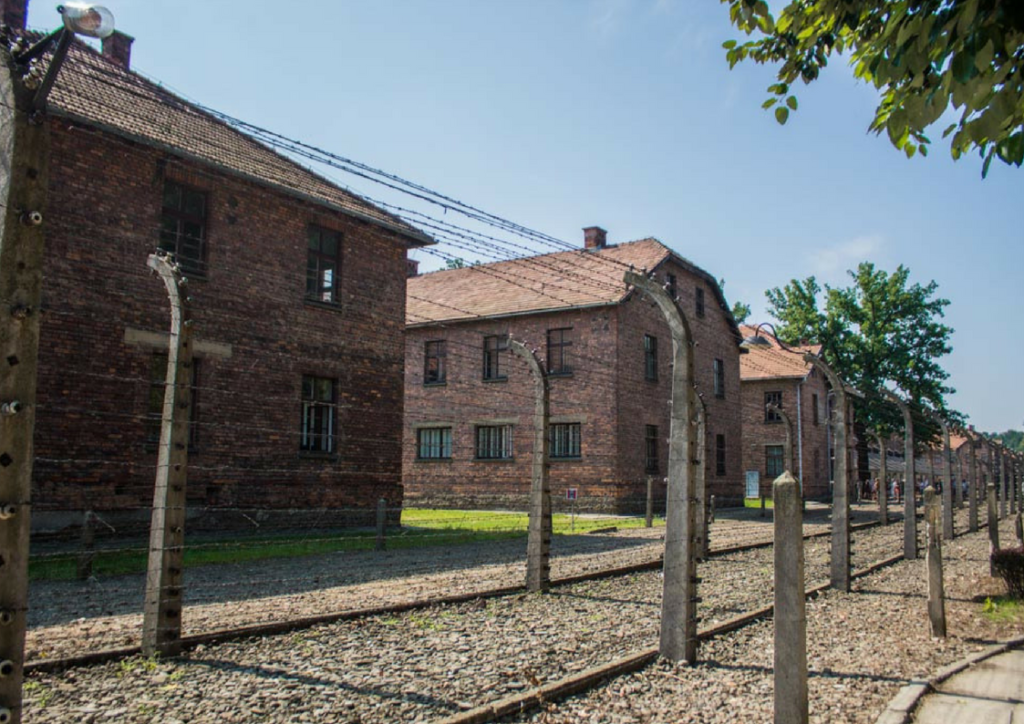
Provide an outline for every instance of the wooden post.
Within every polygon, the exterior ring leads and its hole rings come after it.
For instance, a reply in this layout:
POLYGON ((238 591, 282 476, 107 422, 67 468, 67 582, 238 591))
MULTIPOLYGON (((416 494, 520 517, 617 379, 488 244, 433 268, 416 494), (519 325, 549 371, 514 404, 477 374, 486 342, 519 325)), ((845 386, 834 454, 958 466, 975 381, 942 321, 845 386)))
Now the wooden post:
POLYGON ((645 528, 651 528, 653 524, 653 476, 648 475, 646 479, 646 501, 645 524, 645 528))
POLYGON ((88 580, 92 575, 92 569, 94 557, 95 530, 94 523, 94 513, 91 511, 86 511, 83 517, 81 536, 81 550, 78 557, 76 569, 76 578, 81 581, 88 580))
POLYGON ((5 513, 0 520, 0 558, 3 562, 3 583, 0 587, 0 615, 7 624, 0 626, 0 661, 11 662, 0 679, 0 717, 15 724, 21 721, 23 672, 28 594, 28 568, 36 394, 44 240, 47 218, 49 124, 44 114, 33 112, 32 103, 35 92, 27 88, 22 78, 24 70, 13 62, 8 45, 0 45, 0 232, 0 509, 5 513))
POLYGON ((696 576, 696 498, 694 466, 694 434, 691 411, 694 404, 692 339, 685 316, 667 292, 646 276, 629 270, 624 275, 625 284, 633 286, 659 306, 671 331, 673 345, 671 412, 662 612, 659 649, 662 656, 671 660, 694 663, 697 657, 696 576))
POLYGON ((382 551, 386 550, 386 538, 387 508, 387 500, 381 497, 378 501, 376 511, 376 538, 375 551, 382 551))
POLYGON ((928 575, 928 611, 932 636, 946 637, 946 622, 944 602, 944 593, 940 527, 941 523, 941 514, 939 500, 933 486, 929 485, 924 492, 924 499, 927 541, 926 564, 928 575))
POLYGON ((992 554, 999 549, 999 535, 997 511, 997 499, 996 487, 994 483, 990 482, 987 487, 987 501, 988 529, 990 545, 990 576, 996 576, 994 567, 992 564, 992 554))
POLYGON ((914 433, 913 423, 910 408, 904 401, 889 390, 883 390, 884 395, 895 403, 902 413, 904 418, 905 464, 904 505, 904 560, 912 560, 917 558, 916 488, 914 433))
POLYGON ((978 500, 979 494, 977 460, 976 447, 977 449, 977 443, 972 433, 968 433, 969 459, 969 473, 968 484, 969 532, 976 532, 979 526, 978 515, 978 500))
POLYGON ((808 696, 806 642, 806 623, 804 577, 804 546, 802 532, 802 510, 798 483, 790 472, 786 472, 773 482, 774 519, 774 724, 806 724, 808 720, 808 696))
POLYGON ((527 589, 532 592, 547 591, 550 587, 550 549, 552 533, 552 512, 548 471, 549 429, 549 381, 534 353, 522 343, 509 337, 509 349, 527 362, 534 380, 535 390, 534 432, 529 519, 527 561, 527 589))
POLYGON ((882 526, 887 526, 889 522, 888 517, 888 503, 887 498, 888 492, 887 469, 887 441, 882 436, 876 432, 874 434, 879 446, 879 481, 877 495, 878 499, 879 521, 882 526))
POLYGON ((142 649, 144 656, 180 654, 183 575, 183 558, 192 368, 192 325, 188 311, 188 298, 185 291, 187 281, 168 257, 160 254, 150 254, 147 265, 156 271, 164 282, 170 301, 171 317, 166 381, 151 524, 149 557, 144 608, 142 649))

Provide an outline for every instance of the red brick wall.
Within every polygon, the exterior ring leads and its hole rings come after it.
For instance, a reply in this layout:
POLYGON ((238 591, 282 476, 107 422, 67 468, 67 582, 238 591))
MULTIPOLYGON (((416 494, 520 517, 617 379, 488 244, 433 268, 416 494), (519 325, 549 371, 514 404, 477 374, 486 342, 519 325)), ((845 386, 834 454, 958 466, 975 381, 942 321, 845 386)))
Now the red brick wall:
POLYGON ((163 179, 172 178, 207 191, 207 278, 189 280, 200 373, 198 397, 198 445, 190 452, 189 497, 198 506, 257 508, 366 508, 382 497, 400 505, 400 432, 402 419, 405 250, 403 239, 380 228, 94 130, 54 120, 52 127, 51 189, 44 288, 45 310, 41 341, 34 505, 38 511, 139 509, 151 504, 156 454, 144 445, 152 348, 126 343, 126 328, 164 334, 169 327, 168 300, 163 285, 146 267, 147 255, 157 247, 163 179), (303 373, 338 379, 337 456, 317 457, 299 454, 300 387, 303 373), (343 233, 340 305, 331 308, 304 303, 307 227, 312 222, 343 233), (213 342, 231 355, 203 353, 213 342))
MULTIPOLYGON (((528 501, 532 447, 533 388, 524 362, 512 360, 508 382, 482 382, 482 337, 508 333, 537 347, 544 360, 547 328, 573 327, 574 375, 551 380, 551 421, 582 421, 582 459, 576 462, 553 461, 550 475, 555 508, 565 508, 565 488, 579 488, 579 509, 634 513, 643 510, 646 495, 645 424, 657 425, 662 443, 659 455, 662 479, 667 472, 669 422, 671 339, 660 312, 638 296, 620 306, 408 329, 406 356, 406 412, 404 473, 406 500, 413 505, 525 508, 528 501), (514 461, 474 461, 474 424, 489 420, 514 421, 514 461), (450 424, 453 429, 453 460, 443 462, 416 460, 416 426, 427 423, 450 424), (424 345, 428 340, 447 339, 449 370, 445 386, 423 386, 424 345), (643 335, 648 332, 658 337, 659 374, 656 383, 644 379, 643 335)), ((694 321, 693 330, 698 343, 694 367, 709 408, 709 440, 718 432, 726 434, 729 459, 725 476, 714 476, 713 458, 709 458, 709 488, 722 502, 741 498, 738 349, 724 312, 706 289, 706 318, 694 321), (712 393, 712 359, 717 356, 725 361, 726 398, 717 400, 712 393)), ((691 302, 698 277, 680 268, 673 268, 684 307, 691 302)), ((658 501, 663 501, 664 484, 657 488, 658 501)))

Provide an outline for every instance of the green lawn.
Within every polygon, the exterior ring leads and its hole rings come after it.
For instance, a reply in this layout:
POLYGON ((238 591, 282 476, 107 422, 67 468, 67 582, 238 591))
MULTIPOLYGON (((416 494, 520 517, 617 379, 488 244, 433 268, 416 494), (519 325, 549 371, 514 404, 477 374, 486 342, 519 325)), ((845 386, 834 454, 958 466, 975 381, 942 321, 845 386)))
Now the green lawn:
MULTIPOLYGON (((744 506, 747 508, 751 508, 760 509, 761 505, 760 498, 744 498, 744 506)), ((765 507, 769 509, 773 508, 773 500, 769 497, 765 502, 765 507)))
MULTIPOLYGON (((387 547, 391 549, 469 544, 474 542, 526 537, 528 517, 525 513, 513 513, 409 508, 402 511, 402 528, 388 530, 387 547)), ((299 537, 294 534, 256 537, 251 536, 204 540, 187 546, 184 555, 186 567, 220 563, 235 563, 276 558, 300 557, 334 552, 373 549, 377 534, 370 529, 328 531, 299 537)), ((144 572, 147 563, 145 546, 136 543, 134 548, 110 551, 96 550, 93 561, 93 574, 99 577, 144 572)), ((31 556, 29 564, 30 580, 72 580, 76 577, 77 556, 73 554, 31 556)), ((620 529, 643 527, 643 518, 586 518, 576 517, 574 533, 582 533, 601 528, 616 527, 620 529)), ((570 515, 555 514, 552 519, 555 535, 570 535, 572 526, 570 515)), ((663 525, 663 520, 656 520, 655 525, 663 525)))

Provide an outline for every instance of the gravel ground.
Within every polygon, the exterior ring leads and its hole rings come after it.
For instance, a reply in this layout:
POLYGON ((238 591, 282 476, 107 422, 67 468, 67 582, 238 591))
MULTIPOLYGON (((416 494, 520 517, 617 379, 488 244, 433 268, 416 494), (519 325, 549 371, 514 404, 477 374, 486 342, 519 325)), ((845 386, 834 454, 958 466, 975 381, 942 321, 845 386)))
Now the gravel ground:
MULTIPOLYGON (((174 661, 129 660, 54 674, 33 674, 27 685, 26 722, 176 722, 321 721, 364 722, 429 721, 651 646, 656 642, 662 580, 658 572, 649 572, 560 587, 547 595, 520 595, 320 626, 290 634, 201 647, 174 661)), ((683 721, 674 710, 684 689, 689 700, 682 709, 707 712, 693 721, 716 721, 713 716, 729 713, 729 722, 765 720, 760 702, 770 701, 771 681, 762 667, 771 665, 771 627, 756 626, 706 645, 703 654, 718 663, 690 669, 657 665, 541 714, 553 721, 683 721), (751 718, 733 715, 733 704, 751 709, 751 718)), ((885 669, 879 686, 894 689, 908 675, 924 674, 934 668, 922 651, 931 647, 925 630, 923 643, 900 648, 900 655, 875 656, 878 633, 891 642, 892 629, 876 628, 844 640, 849 627, 827 639, 813 628, 818 620, 867 621, 890 610, 915 610, 906 603, 920 594, 914 573, 920 562, 899 566, 866 579, 871 596, 822 597, 811 609, 812 631, 812 669, 846 673, 815 678, 813 693, 826 689, 841 713, 850 702, 844 691, 860 682, 869 658, 885 669), (903 670, 920 659, 910 674, 903 670)), ((717 557, 700 566, 703 626, 769 602, 771 595, 771 550, 761 549, 717 557)), ((983 532, 950 547, 955 560, 950 583, 977 593, 979 580, 960 580, 983 565, 987 545, 983 532)), ((881 558, 900 549, 901 527, 896 525, 855 534, 855 566, 881 558)), ((827 538, 807 542, 808 586, 827 576, 827 538)), ((944 664, 972 646, 953 642, 940 657, 944 664)), ((916 642, 919 626, 908 613, 908 637, 916 642)), ((950 629, 964 630, 954 613, 950 629)))
MULTIPOLYGON (((850 595, 829 591, 807 605, 810 722, 822 724, 874 722, 898 689, 913 679, 926 678, 939 669, 996 641, 1022 633, 1024 619, 1000 620, 982 614, 981 598, 1005 593, 1004 583, 988 577, 988 536, 984 531, 947 543, 944 551, 948 639, 931 638, 928 621, 924 561, 902 562, 854 582, 850 595)), ((701 663, 691 667, 661 661, 637 673, 617 678, 583 695, 546 705, 543 711, 503 721, 542 724, 577 722, 617 724, 628 722, 772 722, 773 627, 768 620, 715 639, 701 646, 701 663)), ((1006 521, 1001 526, 1001 540, 1011 540, 1012 526, 1006 521)))
MULTIPOLYGON (((434 548, 407 549, 382 552, 360 551, 228 565, 210 565, 187 570, 183 631, 190 634, 333 612, 391 605, 523 584, 525 577, 525 538, 434 548)), ((129 575, 88 581, 33 582, 31 586, 27 652, 29 661, 139 644, 144 575, 129 575)), ((655 560, 662 552, 664 528, 622 530, 612 533, 554 537, 552 575, 559 578, 655 560)), ((735 510, 718 519, 712 529, 713 550, 771 539, 771 520, 751 510, 735 510)), ((806 533, 826 530, 828 510, 809 509, 806 533)), ((870 520, 870 510, 857 512, 858 520, 870 520)))

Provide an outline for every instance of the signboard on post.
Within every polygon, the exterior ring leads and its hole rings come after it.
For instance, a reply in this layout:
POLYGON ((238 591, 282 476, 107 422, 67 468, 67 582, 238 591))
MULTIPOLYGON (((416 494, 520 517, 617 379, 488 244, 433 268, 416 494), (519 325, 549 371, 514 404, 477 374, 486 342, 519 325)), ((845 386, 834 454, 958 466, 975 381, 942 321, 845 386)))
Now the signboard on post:
POLYGON ((577 500, 578 496, 578 488, 566 488, 566 501, 573 501, 577 500))
POLYGON ((745 498, 758 498, 760 495, 759 472, 760 471, 755 470, 751 471, 746 471, 745 484, 745 498))

